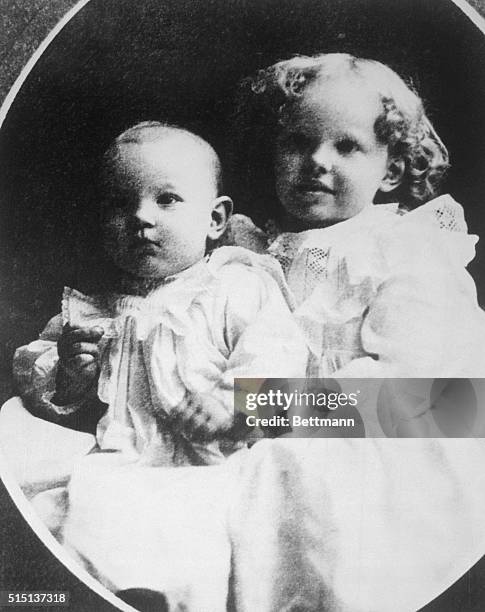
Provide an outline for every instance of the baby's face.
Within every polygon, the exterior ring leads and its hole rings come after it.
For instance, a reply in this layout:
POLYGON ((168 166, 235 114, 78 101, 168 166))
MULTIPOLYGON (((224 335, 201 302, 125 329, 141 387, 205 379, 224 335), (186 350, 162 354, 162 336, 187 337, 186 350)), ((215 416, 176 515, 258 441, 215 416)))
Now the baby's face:
POLYGON ((290 110, 278 137, 276 145, 275 164, 276 189, 279 200, 287 213, 302 222, 305 227, 323 227, 352 217, 371 204, 387 172, 388 160, 387 146, 378 142, 374 129, 375 122, 382 110, 378 95, 361 83, 344 78, 336 78, 315 81, 306 88, 302 97, 290 110))
POLYGON ((211 222, 212 204, 217 195, 213 164, 209 154, 186 134, 174 131, 156 140, 139 143, 123 143, 118 145, 115 157, 110 166, 110 190, 104 203, 104 245, 108 254, 119 268, 141 278, 164 278, 187 268, 203 258, 206 246, 206 240, 211 222))

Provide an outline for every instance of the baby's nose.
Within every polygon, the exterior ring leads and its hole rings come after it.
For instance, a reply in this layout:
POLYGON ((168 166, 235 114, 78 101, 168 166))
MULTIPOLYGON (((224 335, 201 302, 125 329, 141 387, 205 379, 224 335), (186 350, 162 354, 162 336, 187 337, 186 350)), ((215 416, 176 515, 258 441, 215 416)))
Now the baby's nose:
POLYGON ((154 199, 147 197, 141 197, 136 204, 134 212, 134 216, 139 223, 144 226, 154 226, 156 222, 156 216, 158 212, 158 207, 154 199))

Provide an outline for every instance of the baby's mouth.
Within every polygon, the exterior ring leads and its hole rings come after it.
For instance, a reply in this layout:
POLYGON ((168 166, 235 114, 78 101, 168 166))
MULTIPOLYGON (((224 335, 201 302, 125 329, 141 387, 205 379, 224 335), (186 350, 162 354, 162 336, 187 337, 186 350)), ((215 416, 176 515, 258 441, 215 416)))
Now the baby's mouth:
POLYGON ((304 193, 329 193, 327 194, 335 195, 336 192, 328 186, 320 181, 316 179, 310 179, 300 182, 298 185, 298 191, 304 193))

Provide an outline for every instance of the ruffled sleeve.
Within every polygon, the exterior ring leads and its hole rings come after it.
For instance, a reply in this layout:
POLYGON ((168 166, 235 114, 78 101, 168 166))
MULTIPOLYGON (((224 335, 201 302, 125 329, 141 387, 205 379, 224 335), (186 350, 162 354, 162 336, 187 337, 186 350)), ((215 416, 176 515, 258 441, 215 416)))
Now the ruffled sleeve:
POLYGON ((16 350, 13 365, 14 376, 21 396, 31 411, 39 417, 58 422, 66 422, 63 418, 77 412, 80 408, 92 403, 92 397, 87 397, 75 403, 63 405, 58 405, 52 402, 56 389, 56 379, 58 363, 57 343, 62 334, 63 326, 67 323, 72 325, 99 326, 104 329, 103 347, 114 334, 114 323, 110 313, 101 298, 87 296, 74 289, 65 286, 63 293, 62 302, 62 312, 49 321, 46 327, 37 340, 16 350))
POLYGON ((60 417, 74 413, 81 407, 80 403, 59 406, 51 402, 56 390, 56 377, 58 360, 57 341, 62 334, 63 320, 62 315, 58 315, 51 319, 39 337, 39 339, 17 349, 14 356, 13 365, 14 378, 21 396, 31 411, 37 416, 56 421, 60 417))
POLYGON ((353 361, 337 373, 340 377, 383 376, 410 377, 484 376, 485 370, 483 349, 485 338, 485 314, 478 306, 475 285, 464 266, 473 258, 476 238, 465 233, 466 228, 461 207, 448 197, 439 199, 401 217, 396 217, 394 224, 375 235, 374 245, 378 252, 381 263, 377 288, 364 316, 361 331, 362 346, 368 356, 353 361))

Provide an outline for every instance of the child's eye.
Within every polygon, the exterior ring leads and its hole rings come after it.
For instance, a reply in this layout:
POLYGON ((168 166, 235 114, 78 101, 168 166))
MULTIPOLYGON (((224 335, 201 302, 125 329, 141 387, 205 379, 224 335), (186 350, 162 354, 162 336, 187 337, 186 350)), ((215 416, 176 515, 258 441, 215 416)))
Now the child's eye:
POLYGON ((177 195, 173 193, 163 193, 157 197, 157 204, 160 206, 169 206, 177 202, 181 202, 181 198, 177 195))
POLYGON ((349 154, 358 151, 360 148, 358 143, 354 140, 350 138, 343 138, 337 142, 336 147, 337 151, 342 154, 349 154))

